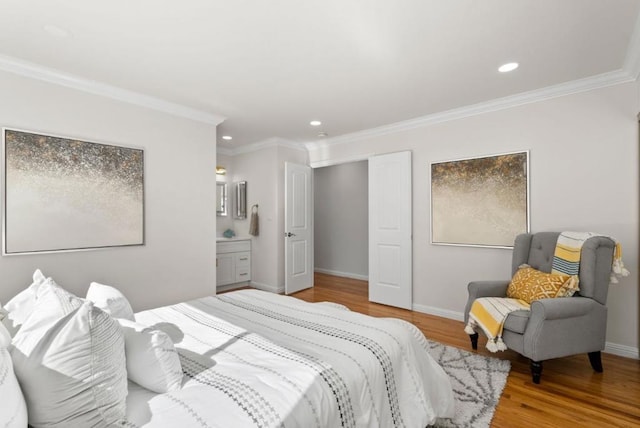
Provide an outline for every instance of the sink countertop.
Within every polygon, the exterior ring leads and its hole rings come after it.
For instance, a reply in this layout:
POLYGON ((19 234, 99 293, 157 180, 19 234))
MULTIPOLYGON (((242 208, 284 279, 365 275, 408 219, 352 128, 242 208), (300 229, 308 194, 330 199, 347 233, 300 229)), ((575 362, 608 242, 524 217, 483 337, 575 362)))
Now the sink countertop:
POLYGON ((216 237, 216 242, 228 242, 237 241, 248 240, 252 239, 248 236, 235 236, 231 238, 220 237, 216 237))

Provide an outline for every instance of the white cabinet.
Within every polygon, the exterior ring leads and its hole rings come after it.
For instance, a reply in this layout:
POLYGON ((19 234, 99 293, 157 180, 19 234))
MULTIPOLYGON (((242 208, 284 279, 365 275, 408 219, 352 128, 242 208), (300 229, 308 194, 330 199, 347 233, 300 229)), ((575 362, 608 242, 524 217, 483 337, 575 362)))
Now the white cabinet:
POLYGON ((217 271, 217 286, 220 286, 239 283, 248 283, 251 279, 251 240, 217 241, 217 257, 216 261, 217 271))
POLYGON ((224 254, 217 253, 217 285, 221 285, 230 284, 235 282, 235 278, 234 259, 233 254, 224 254))

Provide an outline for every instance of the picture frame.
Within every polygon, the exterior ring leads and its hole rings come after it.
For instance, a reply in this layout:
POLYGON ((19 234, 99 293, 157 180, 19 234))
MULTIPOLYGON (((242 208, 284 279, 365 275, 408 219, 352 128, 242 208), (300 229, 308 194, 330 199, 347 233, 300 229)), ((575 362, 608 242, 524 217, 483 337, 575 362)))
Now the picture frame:
POLYGON ((512 248, 516 235, 523 233, 528 233, 530 229, 529 170, 529 150, 520 151, 430 163, 431 203, 431 243, 435 245, 444 245, 501 248, 512 248))
POLYGON ((86 141, 82 139, 2 127, 2 255, 9 255, 91 250, 101 248, 145 245, 144 171, 144 149, 86 141))

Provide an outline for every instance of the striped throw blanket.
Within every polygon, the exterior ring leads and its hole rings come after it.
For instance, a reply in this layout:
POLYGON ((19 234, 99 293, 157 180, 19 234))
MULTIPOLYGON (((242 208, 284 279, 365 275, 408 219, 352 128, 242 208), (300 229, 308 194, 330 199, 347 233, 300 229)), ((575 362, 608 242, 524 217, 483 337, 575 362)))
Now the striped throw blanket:
POLYGON ((564 231, 558 237, 552 265, 552 273, 558 274, 575 275, 579 274, 581 251, 583 245, 586 240, 592 237, 601 236, 611 239, 615 242, 615 248, 610 283, 614 284, 618 283, 617 276, 628 276, 629 272, 624 266, 622 259, 622 251, 620 243, 611 237, 591 232, 580 232, 564 231))
POLYGON ((502 339, 502 334, 505 320, 510 313, 519 310, 530 310, 530 305, 524 301, 519 299, 496 297, 483 297, 475 300, 472 305, 469 315, 469 321, 465 329, 466 334, 474 334, 479 327, 488 338, 486 347, 490 352, 505 351, 507 348, 502 339))

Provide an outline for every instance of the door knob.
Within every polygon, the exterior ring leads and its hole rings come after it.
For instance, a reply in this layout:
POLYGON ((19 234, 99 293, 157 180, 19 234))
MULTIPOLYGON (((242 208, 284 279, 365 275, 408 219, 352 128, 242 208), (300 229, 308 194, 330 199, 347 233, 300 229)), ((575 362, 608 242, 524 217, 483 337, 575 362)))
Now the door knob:
POLYGON ((296 235, 290 232, 285 232, 285 237, 289 237, 296 236, 296 235))

